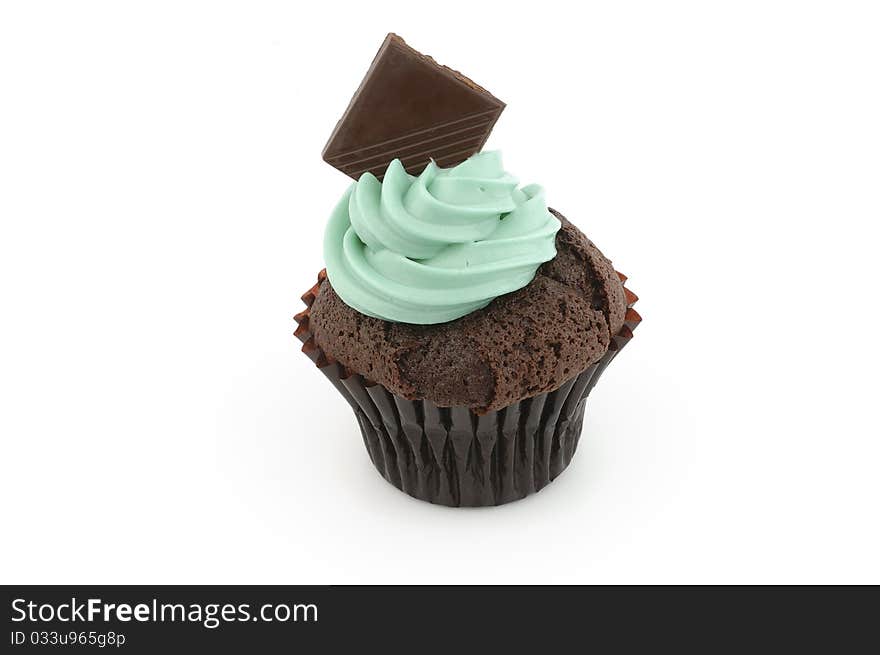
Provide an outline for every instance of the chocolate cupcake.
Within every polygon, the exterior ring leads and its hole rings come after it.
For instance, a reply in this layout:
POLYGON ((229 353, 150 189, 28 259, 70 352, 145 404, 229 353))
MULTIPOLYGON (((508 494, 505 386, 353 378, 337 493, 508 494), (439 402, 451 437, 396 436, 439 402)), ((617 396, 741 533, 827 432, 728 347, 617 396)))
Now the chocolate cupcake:
POLYGON ((308 308, 295 317, 304 349, 353 409, 371 460, 386 480, 415 498, 455 507, 505 504, 539 490, 563 471, 576 451, 588 395, 606 366, 629 340, 640 318, 632 307, 637 297, 623 287, 624 279, 588 238, 561 214, 547 207, 542 187, 522 185, 504 170, 498 152, 478 152, 504 105, 473 82, 409 48, 397 36, 389 35, 326 149, 324 157, 357 179, 339 202, 328 223, 324 245, 326 269, 303 298, 308 308), (399 117, 381 135, 374 126, 366 137, 355 127, 377 121, 395 111, 399 117))

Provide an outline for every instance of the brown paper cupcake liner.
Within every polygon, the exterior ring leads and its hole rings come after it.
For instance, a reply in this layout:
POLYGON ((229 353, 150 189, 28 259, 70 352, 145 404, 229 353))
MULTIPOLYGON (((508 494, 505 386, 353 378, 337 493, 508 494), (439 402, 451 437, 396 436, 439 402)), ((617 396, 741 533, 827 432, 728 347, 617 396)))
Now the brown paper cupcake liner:
MULTIPOLYGON (((318 283, 302 296, 306 309, 294 317, 298 324, 295 335, 304 342, 302 350, 311 358, 354 410, 371 461, 386 480, 409 495, 428 502, 451 506, 491 506, 518 500, 541 489, 561 474, 574 456, 580 436, 588 395, 607 366, 630 340, 642 317, 632 308, 638 298, 625 288, 628 307, 624 325, 600 360, 553 391, 529 398, 496 411, 478 415, 466 407, 439 407, 427 400, 408 400, 348 369, 323 352, 313 339, 309 326, 309 312, 327 272, 323 271, 318 275, 318 283)), ((618 272, 623 283, 627 278, 618 272)))

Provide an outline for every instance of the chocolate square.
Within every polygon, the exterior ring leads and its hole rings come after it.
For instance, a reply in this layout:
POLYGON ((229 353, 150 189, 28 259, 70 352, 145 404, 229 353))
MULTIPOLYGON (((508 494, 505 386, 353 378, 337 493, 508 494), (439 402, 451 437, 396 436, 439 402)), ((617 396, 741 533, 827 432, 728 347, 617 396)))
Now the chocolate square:
POLYGON ((458 72, 441 65, 410 47, 398 36, 392 33, 387 36, 366 75, 332 134, 323 152, 324 161, 356 180, 367 170, 381 180, 389 163, 398 157, 410 174, 419 174, 432 158, 442 167, 454 166, 480 151, 506 104, 458 72))

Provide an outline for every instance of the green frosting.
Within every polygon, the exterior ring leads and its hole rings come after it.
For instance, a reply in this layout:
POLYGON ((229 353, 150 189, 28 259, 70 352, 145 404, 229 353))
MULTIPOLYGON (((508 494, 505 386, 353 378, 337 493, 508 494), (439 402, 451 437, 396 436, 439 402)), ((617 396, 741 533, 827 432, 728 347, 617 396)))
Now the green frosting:
POLYGON ((365 173, 348 190, 331 215, 325 234, 324 251, 328 277, 335 291, 345 303, 364 314, 390 321, 418 324, 433 324, 453 320, 487 305, 495 297, 522 288, 532 281, 540 264, 555 257, 555 235, 561 224, 548 210, 542 188, 536 184, 517 188, 517 180, 503 170, 499 152, 486 152, 475 155, 451 169, 441 169, 432 162, 417 178, 408 174, 399 160, 392 161, 381 183, 372 173, 365 173))

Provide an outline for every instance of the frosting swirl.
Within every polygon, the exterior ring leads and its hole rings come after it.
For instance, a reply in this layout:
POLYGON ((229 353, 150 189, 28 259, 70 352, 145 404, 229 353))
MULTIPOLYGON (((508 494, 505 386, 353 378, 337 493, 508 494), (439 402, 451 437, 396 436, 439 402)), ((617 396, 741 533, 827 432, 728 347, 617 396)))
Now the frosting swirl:
POLYGON ((499 152, 480 153, 451 169, 441 169, 432 161, 418 177, 410 176, 396 158, 389 166, 382 182, 370 173, 365 173, 351 186, 332 213, 325 233, 324 252, 328 276, 335 291, 346 304, 367 315, 398 323, 429 324, 448 322, 485 306, 496 297, 527 286, 542 263, 555 257, 555 235, 561 224, 548 210, 540 185, 518 186, 517 180, 503 170, 499 152))

